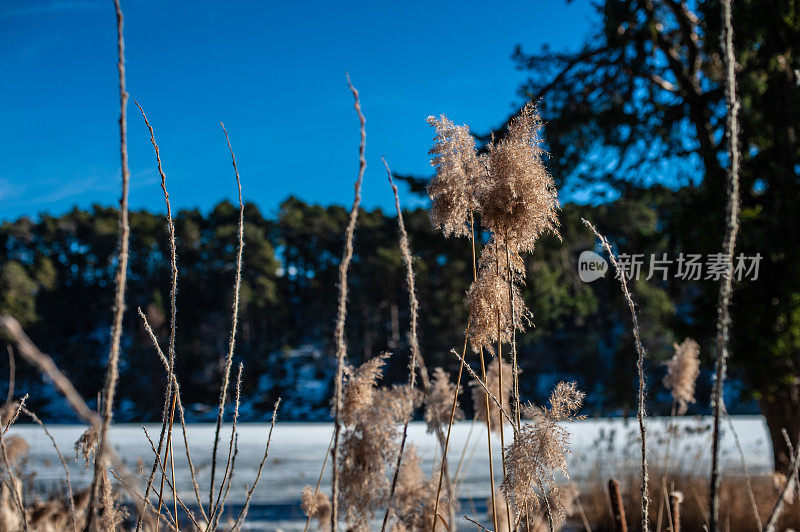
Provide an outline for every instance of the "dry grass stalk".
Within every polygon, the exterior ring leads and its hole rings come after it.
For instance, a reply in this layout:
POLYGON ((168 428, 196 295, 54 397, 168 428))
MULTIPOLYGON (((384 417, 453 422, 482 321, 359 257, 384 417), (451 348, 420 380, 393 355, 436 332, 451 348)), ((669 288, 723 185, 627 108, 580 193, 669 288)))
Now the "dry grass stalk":
MULTIPOLYGON (((175 499, 198 530, 213 530, 213 528, 205 528, 200 525, 193 513, 185 504, 177 492, 175 485, 171 483, 166 474, 165 466, 157 452, 153 441, 149 434, 144 426, 142 426, 143 431, 147 439, 156 458, 157 463, 162 474, 163 478, 165 478, 168 486, 172 492, 175 499)), ((178 515, 171 512, 168 506, 163 506, 168 516, 175 524, 176 531, 179 528, 178 515)), ((160 515, 160 507, 156 513, 160 515)))
MULTIPOLYGON (((185 418, 185 414, 181 399, 180 388, 176 375, 173 372, 172 376, 177 408, 179 415, 184 442, 185 452, 198 508, 203 518, 208 522, 208 518, 201 501, 198 484, 196 478, 195 470, 189 449, 185 418)), ((161 348, 155 335, 151 328, 145 315, 139 307, 138 312, 143 322, 145 329, 154 345, 157 353, 166 371, 169 372, 169 363, 161 348)))
POLYGON ((237 426, 241 394, 241 382, 243 366, 241 362, 238 369, 235 390, 236 392, 233 421, 226 465, 223 477, 214 506, 210 510, 210 519, 212 523, 212 529, 215 529, 224 510, 225 503, 227 497, 223 498, 223 491, 227 483, 228 490, 232 481, 235 456, 233 452, 237 435, 237 426))
POLYGON ((0 319, 0 330, 16 344, 18 352, 31 364, 50 379, 57 390, 63 395, 74 412, 85 422, 91 425, 98 424, 99 420, 98 414, 88 407, 83 399, 69 380, 58 368, 51 357, 43 353, 37 348, 26 334, 17 320, 11 316, 3 315, 0 319))
POLYGON ((342 382, 344 374, 346 350, 345 331, 345 324, 347 305, 347 278, 349 266, 353 255, 353 238, 361 197, 361 186, 366 166, 365 151, 366 136, 365 119, 361 109, 359 94, 351 82, 348 74, 347 81, 354 98, 354 105, 360 124, 359 167, 358 175, 354 188, 354 200, 350 213, 346 232, 342 259, 339 266, 338 286, 339 292, 335 336, 337 367, 335 386, 334 411, 334 444, 332 450, 333 473, 332 478, 332 494, 331 531, 335 532, 338 518, 338 501, 339 481, 337 469, 338 461, 339 434, 341 430, 340 410, 342 403, 342 382))
POLYGON ((534 421, 523 423, 506 453, 508 472, 501 487, 506 496, 513 504, 514 512, 518 515, 527 515, 545 508, 551 529, 565 517, 567 496, 557 482, 556 474, 562 474, 569 479, 566 459, 569 452, 570 434, 560 423, 577 419, 575 414, 581 406, 585 395, 577 389, 576 384, 560 382, 550 396, 550 408, 539 409, 530 404, 525 411, 534 421))
POLYGON ((615 530, 617 532, 628 532, 625 510, 619 482, 615 479, 611 478, 608 483, 609 498, 610 498, 612 514, 615 530))
MULTIPOLYGON (((7 348, 9 364, 9 383, 6 401, 5 400, 5 405, 10 404, 13 398, 15 385, 15 376, 16 370, 15 359, 12 346, 8 343, 7 348)), ((5 419, 1 422, 5 423, 5 419)))
POLYGON ((735 428, 732 420, 726 409, 723 412, 728 422, 729 428, 734 438, 735 445, 740 459, 740 463, 746 484, 746 489, 753 514, 758 530, 762 530, 762 523, 760 517, 758 508, 752 486, 752 480, 747 465, 746 457, 737 432, 735 428))
POLYGON ((680 532, 681 526, 681 504, 684 498, 682 492, 678 491, 672 491, 669 495, 671 526, 671 532, 680 532))
MULTIPOLYGON (((452 354, 461 361, 464 361, 464 366, 468 373, 473 379, 469 384, 481 388, 482 394, 486 399, 492 401, 491 409, 484 410, 491 412, 496 408, 503 417, 511 424, 513 429, 516 430, 514 419, 506 407, 508 402, 506 399, 506 404, 504 407, 495 394, 496 390, 491 390, 487 384, 481 379, 466 361, 455 350, 451 350, 451 354, 452 354)), ((491 420, 491 415, 486 418, 491 420)))
POLYGON ((795 452, 790 468, 790 473, 786 480, 780 493, 778 496, 771 513, 764 527, 764 532, 774 532, 777 528, 778 521, 788 500, 792 501, 792 495, 798 476, 798 470, 800 467, 800 445, 798 445, 795 452))
MULTIPOLYGON (((420 363, 421 357, 419 346, 417 328, 419 303, 416 296, 415 279, 413 268, 413 260, 408 237, 404 222, 397 188, 393 181, 391 171, 384 157, 383 162, 387 172, 388 180, 393 192, 398 221, 399 236, 399 244, 406 271, 406 281, 409 299, 410 318, 409 341, 411 353, 409 364, 408 388, 413 391, 415 388, 417 368, 420 363)), ((408 424, 412 416, 408 416, 404 423, 397 460, 395 467, 389 497, 389 501, 393 499, 397 483, 407 438, 408 424)), ((434 388, 429 383, 425 388, 426 404, 430 406, 434 400, 434 388)), ((385 531, 389 515, 389 507, 388 503, 382 525, 381 532, 385 531)), ((440 423, 430 428, 434 432, 441 433, 440 423)))
POLYGON ((637 353, 638 391, 638 397, 637 418, 639 426, 641 445, 641 491, 642 531, 647 532, 649 529, 649 510, 650 498, 648 486, 649 479, 648 474, 646 432, 645 389, 644 363, 645 353, 640 337, 637 314, 633 300, 627 285, 625 272, 621 269, 613 252, 606 238, 600 234, 592 224, 583 218, 583 223, 594 233, 601 245, 608 255, 617 274, 617 278, 620 282, 622 292, 627 302, 632 318, 634 339, 637 353))
POLYGON ((65 482, 67 494, 67 505, 69 509, 70 520, 73 531, 77 531, 77 520, 72 488, 69 471, 66 461, 57 444, 53 436, 41 420, 35 413, 24 407, 20 410, 33 421, 40 426, 49 439, 58 456, 64 470, 65 476, 65 482))
POLYGON ((666 362, 667 372, 663 380, 664 386, 671 392, 673 399, 678 407, 677 414, 685 415, 689 404, 695 402, 695 387, 696 381, 700 374, 699 345, 692 338, 687 338, 680 344, 674 344, 675 353, 671 359, 666 362))
MULTIPOLYGON (((162 427, 157 448, 160 454, 164 443, 166 432, 166 439, 171 453, 172 429, 172 422, 176 401, 172 396, 173 392, 172 385, 175 359, 176 304, 177 280, 178 275, 175 230, 169 196, 166 186, 166 177, 162 164, 159 147, 154 136, 154 131, 141 105, 134 99, 135 105, 139 108, 150 135, 150 140, 154 150, 167 212, 167 226, 169 238, 171 278, 170 293, 170 331, 168 351, 169 355, 169 364, 167 380, 167 386, 162 414, 162 427)), ((148 497, 157 468, 154 461, 143 497, 148 497)), ((144 513, 138 517, 136 526, 137 532, 141 529, 144 513)), ((172 466, 174 484, 174 462, 172 466)), ((163 479, 161 486, 163 491, 163 479)))
POLYGON ((725 93, 727 106, 726 119, 726 130, 728 142, 728 157, 730 164, 727 174, 727 196, 725 233, 722 245, 722 254, 729 258, 724 275, 720 281, 717 309, 717 324, 715 378, 712 393, 712 405, 714 414, 712 448, 712 465, 709 498, 711 519, 709 528, 710 532, 717 532, 719 513, 718 489, 720 481, 719 468, 720 425, 724 402, 723 394, 728 352, 729 334, 731 319, 729 308, 732 295, 733 259, 739 226, 739 171, 740 159, 738 134, 739 126, 738 122, 739 104, 736 87, 736 61, 733 43, 731 0, 721 0, 723 61, 725 69, 725 93))
MULTIPOLYGON (((333 443, 333 432, 327 449, 326 450, 321 469, 316 485, 312 491, 310 486, 305 486, 301 494, 305 494, 307 490, 316 498, 319 491, 327 462, 333 443)), ((320 528, 330 520, 330 507, 324 519, 319 519, 320 528)), ((304 529, 304 532, 308 530, 312 516, 312 515, 306 512, 307 518, 304 529)), ((330 506, 330 499, 326 494, 324 498, 330 506)))
POLYGON ((119 376, 118 365, 125 304, 125 291, 129 250, 128 198, 130 174, 128 164, 127 141, 127 106, 128 94, 126 90, 123 26, 123 16, 119 0, 114 0, 116 12, 117 27, 118 71, 120 106, 120 117, 119 121, 122 186, 119 214, 119 237, 118 264, 115 280, 115 293, 110 348, 105 382, 102 394, 101 424, 99 430, 99 444, 95 459, 94 476, 89 504, 89 515, 84 529, 88 532, 92 529, 96 521, 96 507, 100 497, 102 485, 106 482, 107 456, 107 435, 111 422, 117 382, 119 376))
MULTIPOLYGON (((9 420, 4 424, 0 433, 0 447, 2 462, 5 467, 7 477, 3 479, 4 484, 10 493, 19 514, 22 528, 24 532, 27 532, 29 528, 28 518, 22 498, 21 489, 21 483, 19 479, 12 469, 12 459, 4 437, 10 427, 16 420, 27 399, 27 393, 17 404, 16 410, 9 420)), ((19 458, 20 444, 15 444, 17 456, 14 458, 19 458)))
POLYGON ((244 207, 242 199, 242 187, 235 156, 231 144, 229 136, 224 124, 219 122, 224 133, 230 153, 238 191, 239 212, 238 229, 238 245, 237 252, 236 273, 232 306, 232 321, 224 370, 215 429, 215 437, 213 446, 208 508, 210 513, 213 511, 216 462, 221 428, 229 383, 231 366, 232 366, 236 332, 238 323, 239 295, 241 283, 242 259, 244 244, 244 207))
MULTIPOLYGON (((512 385, 512 366, 499 358, 488 363, 489 368, 486 375, 485 385, 496 398, 506 412, 511 412, 510 397, 512 385), (502 366, 502 374, 498 367, 502 366)), ((501 414, 497 404, 491 403, 487 414, 484 388, 478 380, 474 378, 470 383, 472 390, 472 398, 475 409, 475 416, 478 421, 485 421, 490 418, 492 430, 499 433, 501 429, 501 414)), ((514 420, 509 420, 512 424, 514 420)))
POLYGON ((281 400, 279 397, 274 406, 272 417, 264 454, 258 468, 256 478, 253 484, 247 492, 244 506, 238 515, 231 529, 232 532, 234 532, 240 528, 246 518, 248 511, 251 498, 254 491, 259 482, 263 467, 268 457, 272 434, 275 424, 278 409, 280 405, 281 400))

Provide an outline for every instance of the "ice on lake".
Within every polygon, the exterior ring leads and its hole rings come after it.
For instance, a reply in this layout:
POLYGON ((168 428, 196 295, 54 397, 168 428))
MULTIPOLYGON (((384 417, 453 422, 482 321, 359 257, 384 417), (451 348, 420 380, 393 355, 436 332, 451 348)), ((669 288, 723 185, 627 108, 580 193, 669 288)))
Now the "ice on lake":
MULTIPOLYGON (((253 492, 249 523, 251 529, 270 530, 278 528, 286 531, 303 528, 304 520, 299 509, 299 497, 303 486, 316 484, 333 429, 332 423, 296 423, 278 421, 274 430, 268 458, 257 489, 253 492)), ((578 483, 634 474, 639 466, 640 452, 637 419, 587 419, 567 424, 572 436, 570 470, 572 480, 578 483)), ((703 472, 709 468, 711 418, 687 418, 675 421, 680 438, 669 438, 666 429, 670 420, 663 418, 648 418, 648 436, 651 464, 663 464, 669 449, 671 467, 703 472)), ((452 472, 460 470, 462 507, 484 508, 488 490, 489 467, 485 426, 465 421, 453 426, 448 461, 452 472)), ((255 478, 264 453, 269 423, 239 424, 238 451, 229 499, 231 510, 237 512, 255 478)), ((35 473, 33 480, 37 491, 60 491, 64 484, 64 471, 50 440, 38 426, 17 424, 8 432, 24 438, 31 446, 25 467, 28 473, 35 473)), ((732 419, 751 474, 763 473, 771 469, 772 453, 765 421, 759 416, 743 416, 732 419)), ((133 474, 138 475, 141 465, 148 474, 153 462, 153 453, 141 426, 121 424, 111 427, 111 445, 133 474)), ((192 424, 187 427, 187 437, 203 500, 207 498, 214 424, 192 424)), ((92 471, 75 458, 74 443, 86 428, 82 426, 50 425, 49 429, 68 462, 72 485, 79 488, 90 483, 92 471)), ((411 422, 407 440, 415 445, 423 462, 423 470, 432 473, 440 455, 435 436, 426 432, 425 423, 411 422)), ((193 501, 194 493, 186 462, 183 436, 176 426, 175 441, 176 484, 183 500, 193 501)), ((723 467, 739 472, 742 463, 734 439, 726 423, 721 454, 723 467)), ((225 465, 231 428, 229 424, 222 429, 216 479, 221 478, 225 465)), ((496 477, 501 471, 499 437, 493 434, 492 441, 496 477)), ((148 424, 145 429, 156 442, 161 425, 148 424)), ((322 489, 329 490, 329 470, 323 479, 322 489)), ((507 442, 511 439, 511 431, 506 429, 507 442)))

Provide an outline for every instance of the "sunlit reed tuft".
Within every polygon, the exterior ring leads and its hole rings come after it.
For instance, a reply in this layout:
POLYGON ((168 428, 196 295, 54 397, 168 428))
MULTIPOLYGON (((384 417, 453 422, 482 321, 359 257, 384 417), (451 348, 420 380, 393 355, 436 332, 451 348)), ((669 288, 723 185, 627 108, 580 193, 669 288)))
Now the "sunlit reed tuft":
POLYGON ((689 404, 695 402, 695 387, 697 379, 700 375, 699 346, 692 338, 687 338, 680 344, 674 344, 675 353, 671 359, 666 362, 667 372, 663 380, 664 386, 669 389, 678 408, 676 412, 680 415, 685 414, 689 404))

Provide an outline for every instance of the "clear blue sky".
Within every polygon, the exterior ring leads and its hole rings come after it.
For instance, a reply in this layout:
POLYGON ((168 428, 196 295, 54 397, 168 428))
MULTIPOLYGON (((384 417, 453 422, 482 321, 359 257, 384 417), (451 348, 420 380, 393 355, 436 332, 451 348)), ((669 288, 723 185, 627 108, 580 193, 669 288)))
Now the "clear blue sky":
MULTIPOLYGON (((591 32, 595 14, 588 1, 532 0, 525 2, 450 1, 437 3, 405 1, 310 2, 124 0, 128 90, 145 108, 160 144, 171 196, 175 208, 198 207, 205 211, 223 198, 234 198, 235 187, 220 120, 227 125, 237 156, 246 200, 255 202, 269 215, 292 193, 309 202, 349 204, 357 168, 358 125, 343 73, 347 70, 360 91, 367 122, 368 167, 363 190, 366 207, 392 205, 379 156, 385 154, 395 172, 429 174, 427 150, 433 137, 425 116, 442 113, 481 132, 498 125, 519 101, 516 91, 525 74, 517 71, 509 56, 517 42, 532 51, 547 43, 556 49, 576 49, 591 32)), ((59 214, 74 206, 115 205, 119 197, 118 110, 115 27, 112 0, 0 0, 0 220, 45 212, 59 214)), ((128 111, 132 208, 163 209, 160 186, 146 129, 132 101, 128 111)))

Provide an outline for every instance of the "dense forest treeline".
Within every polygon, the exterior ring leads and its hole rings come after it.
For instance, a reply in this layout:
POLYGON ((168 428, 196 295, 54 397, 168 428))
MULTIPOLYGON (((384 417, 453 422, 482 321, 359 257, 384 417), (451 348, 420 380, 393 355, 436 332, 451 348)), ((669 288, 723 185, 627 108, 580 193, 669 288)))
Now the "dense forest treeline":
MULTIPOLYGON (((561 241, 553 236, 542 240, 527 264, 529 282, 523 294, 534 314, 534 327, 518 338, 523 399, 541 401, 557 379, 575 379, 586 393, 594 414, 627 413, 633 400, 634 363, 629 313, 611 273, 591 284, 580 281, 577 260, 582 251, 595 249, 595 241, 582 225, 581 217, 593 220, 624 253, 677 257, 679 253, 700 253, 676 237, 673 220, 686 192, 655 187, 647 189, 630 188, 619 200, 595 206, 566 204, 561 211, 561 241)), ((236 358, 245 364, 244 417, 257 420, 278 395, 285 397, 284 416, 297 419, 327 419, 333 363, 331 346, 336 307, 336 277, 348 212, 343 207, 310 205, 291 197, 282 203, 275 219, 265 218, 254 204, 245 205, 244 256, 236 358)), ((117 210, 96 206, 89 210, 75 209, 58 217, 47 215, 2 223, 0 232, 0 312, 17 316, 39 347, 51 355, 87 398, 95 397, 102 384, 112 306, 117 210)), ((175 215, 178 261, 177 372, 194 419, 207 419, 206 405, 213 407, 229 335, 239 209, 223 201, 206 215, 197 210, 183 210, 175 215)), ((393 352, 386 374, 390 383, 406 379, 408 311, 404 272, 395 217, 377 209, 360 212, 350 284, 347 334, 350 360, 354 363, 383 351, 393 352)), ((141 211, 131 213, 131 250, 117 419, 157 419, 165 375, 136 311, 140 307, 163 343, 168 335, 170 270, 167 227, 164 215, 141 211)), ((420 343, 427 366, 457 370, 457 361, 448 351, 462 345, 467 312, 463 301, 472 275, 472 253, 468 239, 445 239, 431 226, 426 209, 404 212, 415 260, 417 293, 420 304, 420 343)), ((633 284, 640 315, 643 338, 650 352, 650 406, 653 413, 669 412, 670 400, 659 384, 663 369, 659 361, 671 356, 673 343, 691 335, 699 340, 708 361, 714 320, 704 318, 715 282, 644 276, 633 284)), ((54 395, 30 368, 20 366, 17 377, 35 405, 55 421, 69 419, 54 395)), ((707 412, 711 362, 699 382, 699 400, 692 411, 707 412)), ((753 403, 737 398, 735 377, 728 396, 730 411, 753 411, 753 403)))

